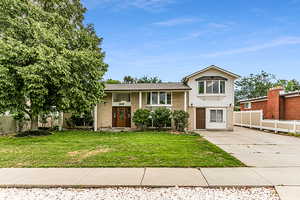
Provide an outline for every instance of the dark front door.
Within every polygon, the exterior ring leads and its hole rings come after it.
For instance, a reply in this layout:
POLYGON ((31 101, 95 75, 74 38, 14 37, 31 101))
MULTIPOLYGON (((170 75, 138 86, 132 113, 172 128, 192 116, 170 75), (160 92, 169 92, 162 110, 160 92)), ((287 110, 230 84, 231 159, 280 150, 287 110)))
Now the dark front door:
POLYGON ((112 110, 112 123, 113 127, 131 127, 131 108, 129 107, 113 107, 112 110))
POLYGON ((205 108, 196 108, 196 129, 205 129, 206 127, 206 112, 205 108))

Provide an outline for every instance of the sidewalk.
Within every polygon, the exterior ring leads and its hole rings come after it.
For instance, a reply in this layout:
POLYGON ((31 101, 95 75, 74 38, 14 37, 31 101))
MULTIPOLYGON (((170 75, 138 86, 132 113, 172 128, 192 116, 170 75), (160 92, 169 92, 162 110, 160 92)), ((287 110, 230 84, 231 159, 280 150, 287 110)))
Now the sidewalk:
POLYGON ((151 187, 174 186, 300 186, 300 167, 292 168, 202 168, 198 169, 194 168, 4 168, 0 169, 0 187, 72 187, 76 186, 85 187, 129 186, 147 186, 151 187))

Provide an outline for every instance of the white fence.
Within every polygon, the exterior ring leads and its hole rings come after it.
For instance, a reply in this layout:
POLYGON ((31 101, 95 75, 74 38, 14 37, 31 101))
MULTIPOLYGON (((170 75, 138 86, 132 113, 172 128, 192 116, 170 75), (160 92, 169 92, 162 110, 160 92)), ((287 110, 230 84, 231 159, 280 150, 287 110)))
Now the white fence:
POLYGON ((299 133, 300 133, 300 121, 294 121, 274 120, 267 120, 263 119, 263 112, 262 110, 258 110, 256 111, 244 111, 234 112, 234 125, 252 128, 257 128, 263 130, 269 130, 277 132, 299 133))

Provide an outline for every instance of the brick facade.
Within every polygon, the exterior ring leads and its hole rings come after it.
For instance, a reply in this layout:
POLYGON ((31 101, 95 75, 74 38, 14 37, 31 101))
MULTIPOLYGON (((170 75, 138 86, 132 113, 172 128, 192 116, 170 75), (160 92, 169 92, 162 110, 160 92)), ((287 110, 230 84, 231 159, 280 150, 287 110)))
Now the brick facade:
POLYGON ((269 90, 267 98, 264 100, 256 100, 246 101, 241 103, 241 111, 258 110, 263 110, 264 118, 267 119, 289 120, 300 120, 300 94, 291 95, 287 94, 284 94, 284 90, 282 88, 278 87, 279 88, 273 88, 269 90), (246 110, 245 106, 245 102, 251 102, 251 108, 246 110))
POLYGON ((284 104, 285 108, 284 117, 285 120, 300 120, 300 96, 296 96, 298 97, 286 97, 284 100, 284 104))

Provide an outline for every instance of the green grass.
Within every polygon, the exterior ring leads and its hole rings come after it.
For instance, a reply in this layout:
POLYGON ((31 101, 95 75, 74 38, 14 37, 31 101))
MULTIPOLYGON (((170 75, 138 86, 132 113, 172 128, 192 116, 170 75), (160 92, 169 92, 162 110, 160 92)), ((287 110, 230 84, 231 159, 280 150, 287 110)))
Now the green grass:
POLYGON ((198 135, 178 135, 165 132, 132 132, 122 133, 100 132, 76 131, 66 131, 64 132, 56 132, 52 135, 48 136, 18 138, 5 136, 0 137, 0 167, 233 167, 244 166, 241 162, 219 148, 198 135))

